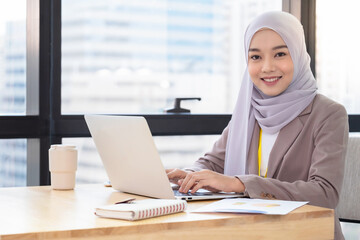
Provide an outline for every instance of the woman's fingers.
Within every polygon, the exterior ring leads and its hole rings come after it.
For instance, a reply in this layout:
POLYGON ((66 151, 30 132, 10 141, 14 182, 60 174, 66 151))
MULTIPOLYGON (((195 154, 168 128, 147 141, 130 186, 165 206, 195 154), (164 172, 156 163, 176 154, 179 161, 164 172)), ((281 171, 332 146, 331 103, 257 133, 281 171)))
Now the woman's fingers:
POLYGON ((243 191, 244 187, 241 181, 234 177, 227 176, 225 175, 208 170, 201 170, 203 171, 188 173, 187 176, 178 184, 180 185, 179 192, 187 193, 190 189, 192 194, 198 191, 201 187, 210 191, 217 192, 221 191, 230 192, 234 191, 239 192, 243 191))
MULTIPOLYGON (((212 171, 206 170, 201 170, 203 171, 188 173, 187 175, 183 180, 179 189, 180 192, 187 193, 190 189, 194 189, 195 186, 201 181, 203 181, 210 177, 211 177, 211 175, 212 171)), ((206 184, 206 181, 203 183, 206 184)))
POLYGON ((198 180, 199 175, 198 177, 199 174, 196 174, 199 172, 189 173, 183 180, 179 189, 180 192, 186 193, 191 189, 192 189, 199 179, 198 180))
POLYGON ((219 192, 218 186, 219 182, 216 181, 222 181, 219 179, 217 179, 217 174, 214 172, 210 172, 208 173, 204 173, 203 178, 197 181, 195 185, 191 188, 191 193, 195 193, 197 191, 201 188, 214 192, 219 192))
POLYGON ((181 178, 185 177, 187 173, 185 171, 178 169, 166 169, 166 172, 169 179, 180 178, 181 178))
POLYGON ((195 193, 197 191, 201 188, 203 188, 205 184, 205 180, 201 180, 195 184, 191 189, 191 193, 195 193))
POLYGON ((178 169, 166 169, 166 172, 169 180, 173 183, 178 184, 178 181, 181 179, 185 178, 188 173, 185 171, 178 169))
POLYGON ((193 194, 201 188, 203 188, 213 192, 217 192, 221 191, 228 192, 244 192, 245 188, 244 184, 237 178, 232 176, 228 176, 209 170, 203 170, 196 172, 187 172, 183 170, 177 169, 166 169, 167 176, 171 182, 180 185, 179 191, 183 193, 187 193, 190 189, 193 194))

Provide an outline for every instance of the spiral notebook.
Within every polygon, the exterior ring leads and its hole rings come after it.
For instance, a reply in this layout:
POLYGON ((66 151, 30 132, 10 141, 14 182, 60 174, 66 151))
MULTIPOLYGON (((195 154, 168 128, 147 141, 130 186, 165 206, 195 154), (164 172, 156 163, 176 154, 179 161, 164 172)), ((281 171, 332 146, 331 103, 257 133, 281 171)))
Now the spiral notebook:
POLYGON ((123 203, 103 206, 95 209, 95 215, 101 217, 118 219, 131 220, 136 220, 143 219, 175 213, 184 211, 187 206, 187 202, 183 200, 159 199, 148 199, 142 200, 134 201, 130 203, 123 203))

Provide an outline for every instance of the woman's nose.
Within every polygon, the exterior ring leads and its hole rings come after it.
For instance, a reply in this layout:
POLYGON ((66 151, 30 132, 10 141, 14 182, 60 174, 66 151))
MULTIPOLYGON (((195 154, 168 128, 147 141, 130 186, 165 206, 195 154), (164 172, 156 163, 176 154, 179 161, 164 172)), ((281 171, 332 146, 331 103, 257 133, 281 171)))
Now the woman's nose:
POLYGON ((262 68, 262 72, 271 72, 275 70, 275 65, 273 59, 267 58, 265 58, 263 62, 262 68))

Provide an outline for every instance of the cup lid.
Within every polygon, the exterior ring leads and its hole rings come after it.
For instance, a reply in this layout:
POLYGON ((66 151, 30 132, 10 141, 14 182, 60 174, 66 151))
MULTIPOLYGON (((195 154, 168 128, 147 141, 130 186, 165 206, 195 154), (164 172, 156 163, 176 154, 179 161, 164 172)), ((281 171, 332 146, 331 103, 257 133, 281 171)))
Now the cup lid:
POLYGON ((75 145, 61 144, 55 144, 50 146, 52 147, 50 148, 55 149, 75 149, 76 147, 75 145))

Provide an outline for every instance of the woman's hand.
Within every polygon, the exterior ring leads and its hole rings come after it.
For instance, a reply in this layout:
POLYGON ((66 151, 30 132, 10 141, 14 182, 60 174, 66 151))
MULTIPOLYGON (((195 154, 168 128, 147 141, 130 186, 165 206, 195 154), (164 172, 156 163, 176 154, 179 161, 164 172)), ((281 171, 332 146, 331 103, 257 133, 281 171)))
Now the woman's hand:
POLYGON ((221 191, 228 192, 244 192, 245 188, 244 184, 237 178, 232 176, 228 176, 209 170, 203 170, 196 172, 186 172, 182 170, 178 169, 173 169, 168 171, 167 171, 169 179, 176 179, 178 184, 180 185, 179 192, 187 193, 191 189, 191 193, 195 193, 198 189, 203 188, 215 192, 221 191))
POLYGON ((179 169, 166 169, 166 172, 170 182, 174 183, 175 184, 182 185, 178 182, 183 179, 184 179, 189 172, 184 171, 179 169))

